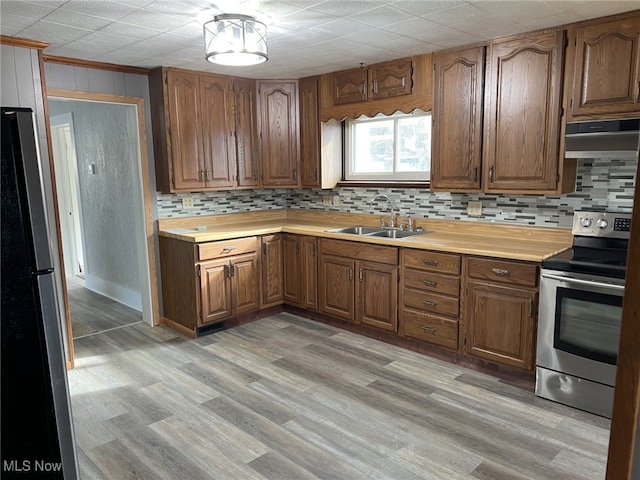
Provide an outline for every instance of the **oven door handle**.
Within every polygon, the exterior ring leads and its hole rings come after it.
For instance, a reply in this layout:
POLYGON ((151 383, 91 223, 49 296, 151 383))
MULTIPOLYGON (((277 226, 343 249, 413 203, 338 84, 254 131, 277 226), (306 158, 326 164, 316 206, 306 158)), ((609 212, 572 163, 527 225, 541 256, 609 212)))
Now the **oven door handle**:
POLYGON ((614 290, 624 290, 624 285, 619 285, 600 282, 594 281, 590 281, 578 279, 571 277, 560 276, 546 273, 542 273, 542 277, 550 279, 589 286, 593 286, 607 288, 614 290))

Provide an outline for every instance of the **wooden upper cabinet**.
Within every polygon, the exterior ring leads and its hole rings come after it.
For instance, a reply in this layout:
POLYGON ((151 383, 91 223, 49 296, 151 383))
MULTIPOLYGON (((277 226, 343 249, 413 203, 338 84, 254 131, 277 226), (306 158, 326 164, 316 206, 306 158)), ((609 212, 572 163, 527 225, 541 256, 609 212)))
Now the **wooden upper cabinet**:
POLYGON ((572 40, 575 53, 573 65, 573 81, 569 103, 569 118, 605 118, 615 116, 640 116, 640 14, 636 12, 621 19, 598 23, 589 22, 589 24, 575 28, 575 35, 572 40))
POLYGON ((170 131, 170 151, 169 155, 173 173, 172 190, 196 190, 205 188, 205 180, 203 174, 205 167, 203 152, 202 138, 201 107, 198 75, 194 73, 168 71, 166 79, 168 98, 168 108, 170 131))
POLYGON ((413 68, 411 59, 400 59, 402 60, 391 61, 370 66, 371 100, 412 94, 412 80, 413 68))
POLYGON ((199 79, 200 83, 200 93, 202 128, 203 151, 205 163, 204 179, 207 187, 218 188, 229 188, 234 186, 236 173, 236 148, 234 134, 235 129, 234 108, 234 99, 232 82, 227 77, 209 76, 201 75, 199 79))
POLYGON ((489 45, 485 94, 485 145, 483 159, 484 190, 488 192, 520 192, 543 193, 556 191, 558 180, 562 74, 564 31, 527 36, 511 40, 497 41, 489 45))
POLYGON ((411 58, 386 62, 369 66, 342 71, 335 73, 335 80, 334 104, 338 105, 412 94, 413 85, 412 79, 413 69, 413 63, 411 58))
POLYGON ((335 81, 334 104, 337 105, 360 102, 368 99, 368 70, 365 68, 356 68, 335 73, 335 81))
POLYGON ((261 145, 262 175, 262 186, 267 187, 299 187, 299 153, 298 88, 296 80, 278 81, 269 81, 258 81, 258 113, 261 145))
POLYGON ((320 125, 318 105, 318 77, 308 77, 300 80, 299 84, 300 96, 300 147, 301 153, 300 157, 301 177, 302 186, 307 187, 320 187, 320 162, 321 156, 320 133, 320 125))
POLYGON ((237 182, 239 188, 259 187, 260 181, 259 158, 255 142, 257 134, 256 109, 256 84, 255 80, 245 79, 235 79, 235 115, 236 135, 237 157, 237 182))
POLYGON ((480 190, 482 151, 482 129, 485 47, 480 47, 436 53, 434 57, 435 72, 434 83, 435 87, 433 121, 431 175, 431 190, 468 191, 480 190))
POLYGON ((234 101, 232 80, 228 77, 160 67, 149 72, 149 80, 157 189, 164 192, 199 191, 234 188, 236 172, 234 101))

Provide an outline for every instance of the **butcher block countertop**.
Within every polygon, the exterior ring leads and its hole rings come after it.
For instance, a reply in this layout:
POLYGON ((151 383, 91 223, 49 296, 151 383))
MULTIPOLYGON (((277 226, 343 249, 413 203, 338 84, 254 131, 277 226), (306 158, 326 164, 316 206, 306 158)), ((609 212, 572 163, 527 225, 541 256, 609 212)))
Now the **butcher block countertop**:
MULTIPOLYGON (((549 227, 518 226, 490 223, 480 223, 465 221, 437 220, 418 218, 415 225, 424 228, 425 233, 402 239, 392 239, 330 232, 326 230, 357 225, 380 226, 380 215, 373 215, 290 209, 253 212, 163 219, 158 221, 158 235, 190 242, 199 243, 258 235, 264 235, 282 232, 385 245, 527 261, 539 262, 571 247, 572 237, 570 229, 549 227)), ((387 220, 389 215, 382 215, 387 220)))

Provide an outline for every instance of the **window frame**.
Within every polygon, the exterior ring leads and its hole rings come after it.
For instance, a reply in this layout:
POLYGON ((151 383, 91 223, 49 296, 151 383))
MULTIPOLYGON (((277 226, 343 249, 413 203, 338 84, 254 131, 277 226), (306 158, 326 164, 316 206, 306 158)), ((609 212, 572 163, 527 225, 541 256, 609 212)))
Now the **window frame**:
POLYGON ((431 141, 433 129, 432 112, 417 109, 409 113, 397 112, 391 115, 378 114, 374 117, 368 117, 362 116, 355 119, 347 119, 343 121, 344 140, 343 173, 344 183, 410 183, 430 184, 431 164, 431 141), (393 172, 353 172, 353 164, 355 143, 353 139, 353 125, 379 121, 393 120, 393 172), (429 169, 425 171, 408 171, 400 172, 396 170, 400 162, 399 149, 399 139, 400 120, 417 116, 422 117, 428 117, 430 128, 428 134, 429 169))

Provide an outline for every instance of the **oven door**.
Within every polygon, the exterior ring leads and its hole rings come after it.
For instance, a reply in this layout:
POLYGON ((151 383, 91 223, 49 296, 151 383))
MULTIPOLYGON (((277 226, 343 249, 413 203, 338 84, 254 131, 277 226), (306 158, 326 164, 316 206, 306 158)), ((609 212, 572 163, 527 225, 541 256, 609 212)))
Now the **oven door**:
POLYGON ((537 365, 548 369, 606 385, 614 386, 622 313, 622 302, 624 291, 624 280, 594 276, 543 269, 541 273, 541 285, 537 351, 537 365))

